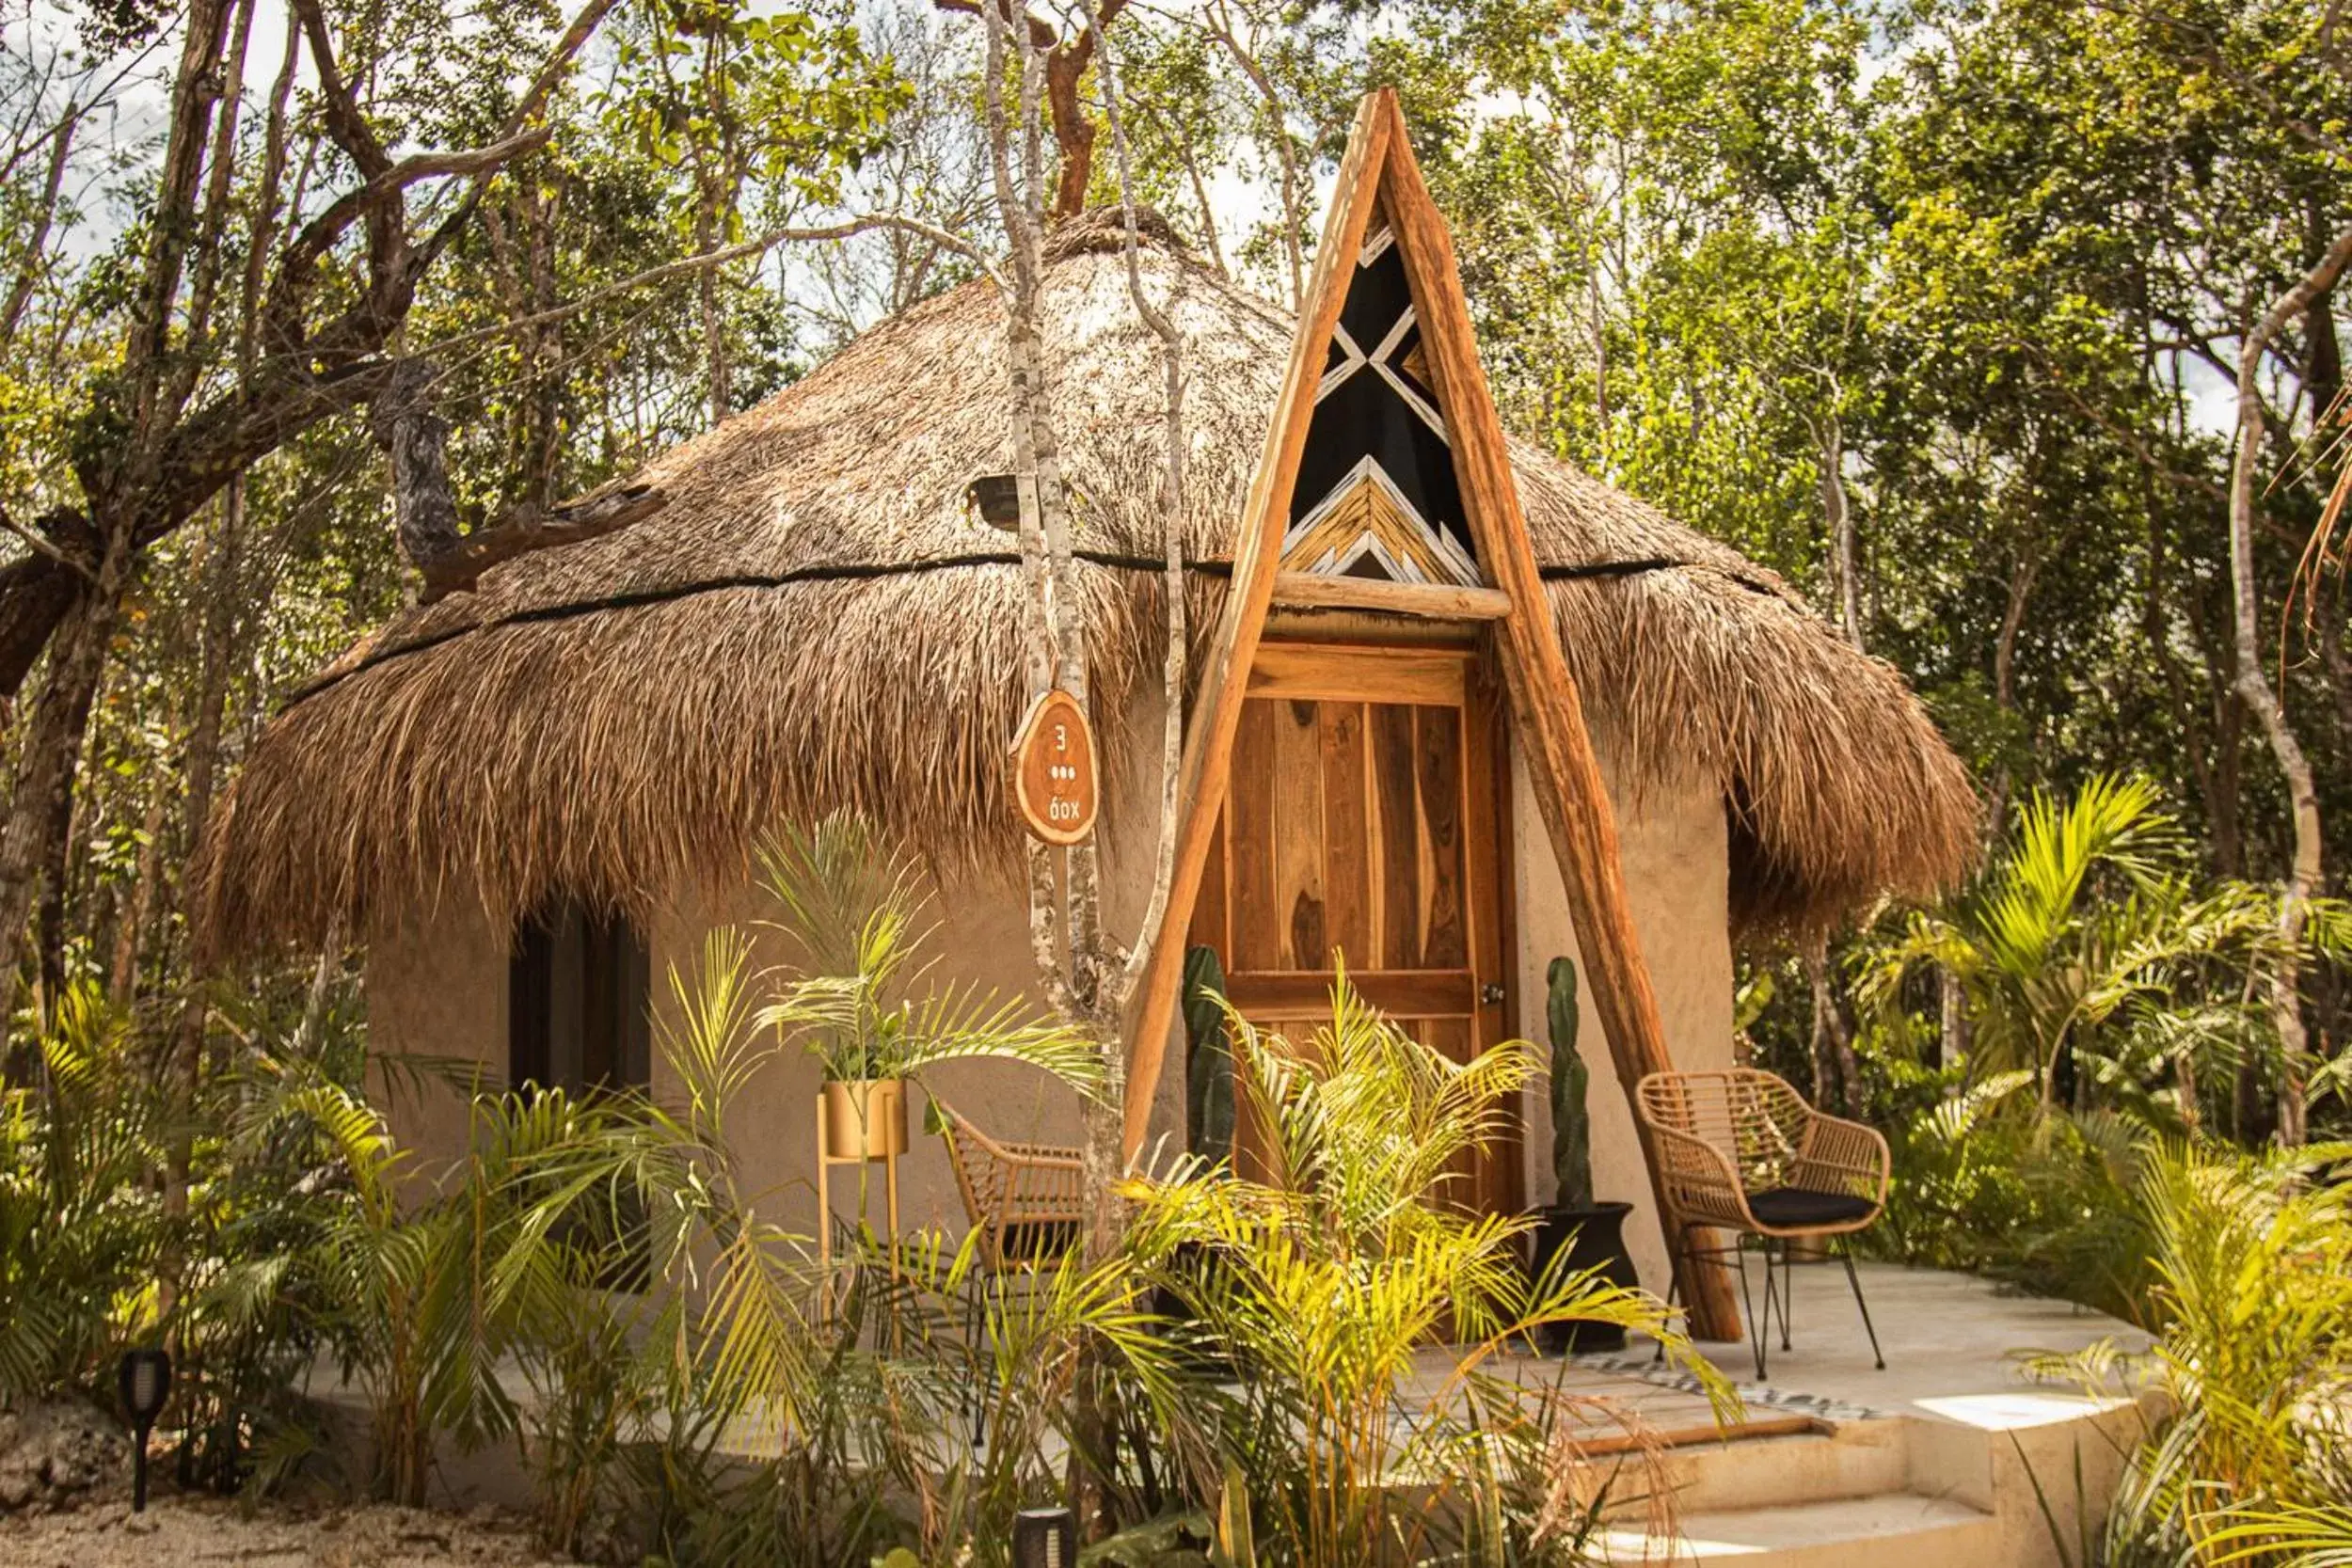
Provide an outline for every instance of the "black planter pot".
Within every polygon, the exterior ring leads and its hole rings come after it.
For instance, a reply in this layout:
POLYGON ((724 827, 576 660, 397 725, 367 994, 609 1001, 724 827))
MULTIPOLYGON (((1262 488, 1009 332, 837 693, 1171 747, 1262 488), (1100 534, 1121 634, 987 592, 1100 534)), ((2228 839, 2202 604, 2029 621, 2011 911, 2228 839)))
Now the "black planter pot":
MULTIPOLYGON (((1597 1277, 1609 1284, 1630 1290, 1638 1286, 1638 1276, 1622 1235, 1623 1221, 1633 1210, 1629 1202, 1604 1202, 1588 1209, 1551 1208, 1541 1212, 1540 1225, 1534 1234, 1533 1266, 1539 1276, 1564 1250, 1568 1254, 1565 1267, 1571 1272, 1598 1271, 1597 1277)), ((1546 1326, 1538 1336, 1545 1350, 1565 1354, 1622 1350, 1626 1343, 1625 1330, 1616 1324, 1573 1321, 1546 1326)))

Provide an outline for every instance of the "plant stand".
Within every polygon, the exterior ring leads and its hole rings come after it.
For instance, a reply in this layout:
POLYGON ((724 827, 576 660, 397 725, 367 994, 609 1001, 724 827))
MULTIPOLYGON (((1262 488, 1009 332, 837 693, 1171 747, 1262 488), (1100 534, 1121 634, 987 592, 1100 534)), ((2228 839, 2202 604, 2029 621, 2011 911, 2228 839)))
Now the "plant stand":
MULTIPOLYGON (((822 1289, 819 1301, 819 1319, 829 1319, 834 1308, 833 1243, 834 1216, 830 1201, 830 1176, 834 1165, 883 1165, 885 1202, 885 1240, 894 1277, 898 1267, 899 1212, 898 1163, 906 1147, 903 1085, 899 1081, 886 1080, 862 1084, 827 1083, 816 1097, 818 1148, 818 1255, 822 1289)), ((862 1179, 858 1214, 861 1227, 867 1221, 862 1179)))

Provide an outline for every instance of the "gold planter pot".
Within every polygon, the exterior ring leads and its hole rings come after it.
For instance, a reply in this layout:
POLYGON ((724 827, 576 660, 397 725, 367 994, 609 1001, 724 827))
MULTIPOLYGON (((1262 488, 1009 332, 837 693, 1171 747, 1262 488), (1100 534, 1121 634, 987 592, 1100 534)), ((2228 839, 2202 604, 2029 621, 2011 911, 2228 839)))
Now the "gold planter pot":
POLYGON ((903 1079, 826 1082, 822 1087, 827 1148, 832 1158, 878 1160, 902 1155, 908 1147, 907 1127, 903 1079))

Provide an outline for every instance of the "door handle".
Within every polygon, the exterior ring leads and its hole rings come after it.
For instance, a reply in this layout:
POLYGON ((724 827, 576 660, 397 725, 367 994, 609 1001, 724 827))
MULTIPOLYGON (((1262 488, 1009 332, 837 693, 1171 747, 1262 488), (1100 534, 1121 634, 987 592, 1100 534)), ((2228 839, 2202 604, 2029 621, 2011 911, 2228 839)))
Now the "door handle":
POLYGON ((1481 1006, 1495 1006, 1505 1002, 1507 993, 1504 986, 1499 982, 1486 982, 1480 986, 1478 994, 1481 1006))

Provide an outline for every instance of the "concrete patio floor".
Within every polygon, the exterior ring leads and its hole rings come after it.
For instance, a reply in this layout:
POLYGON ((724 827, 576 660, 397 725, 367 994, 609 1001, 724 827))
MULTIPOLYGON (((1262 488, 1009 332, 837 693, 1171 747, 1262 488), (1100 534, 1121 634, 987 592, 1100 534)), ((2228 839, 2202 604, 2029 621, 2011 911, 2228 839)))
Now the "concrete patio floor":
MULTIPOLYGON (((1972 1275, 1865 1260, 1855 1265, 1886 1365, 1878 1370, 1842 1266, 1833 1259, 1794 1268, 1789 1348, 1784 1351, 1776 1317, 1762 1386, 1872 1411, 1998 1427, 2034 1424, 2038 1415, 2079 1410, 2078 1390, 2038 1383, 2027 1376, 2020 1357, 2035 1353, 2071 1354, 2107 1339, 2135 1354, 2148 1349, 2150 1337, 2118 1321, 2066 1302, 2023 1295, 1972 1275)), ((1696 1347, 1738 1384, 1756 1384, 1751 1345, 1701 1342, 1696 1347)), ((1761 1267, 1750 1259, 1751 1279, 1761 1306, 1761 1267)))

